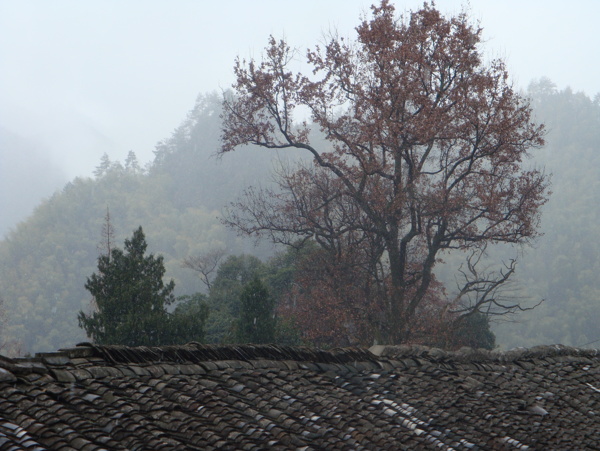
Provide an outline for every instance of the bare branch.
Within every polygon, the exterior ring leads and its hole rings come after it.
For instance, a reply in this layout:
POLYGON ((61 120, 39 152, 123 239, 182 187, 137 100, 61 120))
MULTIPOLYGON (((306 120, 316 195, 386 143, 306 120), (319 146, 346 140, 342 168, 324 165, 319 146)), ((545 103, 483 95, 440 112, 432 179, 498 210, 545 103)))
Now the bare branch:
POLYGON ((210 292, 211 286, 212 274, 216 272, 221 261, 226 254, 225 249, 215 249, 206 253, 195 256, 190 256, 183 260, 182 267, 194 270, 194 271, 198 272, 201 280, 210 292))
POLYGON ((542 300, 529 307, 525 306, 523 297, 519 296, 510 279, 516 269, 517 262, 516 258, 503 263, 503 267, 497 272, 477 269, 485 253, 485 248, 471 252, 467 260, 465 269, 462 265, 459 271, 463 279, 462 283, 457 282, 458 293, 450 304, 455 306, 451 311, 461 317, 466 317, 479 312, 483 313, 489 316, 503 316, 533 309, 541 304, 542 300))
MULTIPOLYGON (((465 14, 446 18, 430 4, 398 21, 392 4, 384 1, 373 9, 373 17, 357 26, 357 40, 347 41, 334 34, 322 46, 307 52, 308 74, 291 74, 288 64, 293 53, 284 41, 270 40, 262 63, 235 61, 235 96, 224 100, 222 153, 248 143, 271 149, 297 148, 311 156, 313 164, 278 174, 279 190, 250 189, 229 211, 225 223, 247 234, 264 235, 279 243, 314 240, 328 255, 327 264, 353 268, 355 277, 365 278, 350 295, 362 300, 362 307, 348 298, 349 292, 331 281, 321 281, 332 306, 330 318, 337 314, 349 321, 372 321, 367 329, 390 343, 403 342, 432 319, 467 314, 472 311, 514 312, 525 308, 503 296, 517 264, 511 260, 498 274, 477 269, 487 244, 502 243, 526 244, 536 237, 540 210, 548 196, 547 176, 540 171, 523 168, 529 150, 543 145, 544 127, 532 122, 530 105, 508 83, 508 74, 501 60, 486 64, 481 57, 481 28, 470 23, 465 14), (456 299, 448 298, 433 273, 441 252, 451 249, 473 252, 459 273, 464 279, 456 299), (308 134, 308 126, 293 124, 293 112, 297 107, 310 111, 312 122, 324 135, 326 145, 308 134), (336 310, 345 302, 353 312, 364 311, 376 304, 379 314, 348 317, 336 310)), ((323 274, 340 274, 332 269, 323 274)))

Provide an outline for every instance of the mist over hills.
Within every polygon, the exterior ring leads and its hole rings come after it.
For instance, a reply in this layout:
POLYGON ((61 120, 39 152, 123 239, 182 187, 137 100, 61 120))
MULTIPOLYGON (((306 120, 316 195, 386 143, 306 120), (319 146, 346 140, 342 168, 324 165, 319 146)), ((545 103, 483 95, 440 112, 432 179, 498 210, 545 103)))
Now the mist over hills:
POLYGON ((18 135, 0 126, 0 238, 5 236, 10 228, 30 214, 41 199, 49 197, 69 180, 65 173, 54 163, 45 150, 36 142, 18 135))
POLYGON ((560 91, 546 78, 530 85, 529 93, 533 100, 533 106, 538 119, 545 123, 548 130, 545 147, 540 152, 536 152, 535 163, 544 167, 552 176, 551 197, 543 208, 541 229, 544 234, 530 249, 526 249, 517 272, 518 281, 528 296, 546 300, 542 305, 515 318, 517 322, 501 324, 495 329, 500 342, 509 347, 556 343, 577 346, 600 346, 600 329, 597 320, 600 314, 600 211, 600 105, 600 94, 592 98, 581 92, 577 93, 568 88, 560 91))
MULTIPOLYGON (((116 232, 115 241, 119 247, 139 224, 145 229, 150 252, 164 255, 168 278, 174 278, 178 294, 190 294, 202 290, 202 285, 193 272, 180 266, 183 258, 217 248, 223 248, 231 255, 247 253, 263 258, 274 251, 268 242, 255 247, 252 239, 238 237, 219 222, 221 210, 250 185, 271 183, 271 171, 283 160, 295 161, 296 154, 275 154, 261 149, 245 149, 216 158, 220 129, 220 95, 200 95, 195 106, 172 135, 157 144, 154 161, 147 167, 141 167, 132 153, 125 162, 110 161, 107 157, 100 160, 94 177, 77 177, 52 194, 64 181, 60 172, 41 157, 35 161, 22 161, 15 149, 29 144, 1 130, 3 171, 0 183, 3 194, 18 186, 49 190, 48 198, 39 203, 31 215, 17 226, 11 225, 10 214, 22 215, 18 209, 25 201, 5 205, 9 215, 3 215, 0 228, 13 227, 0 242, 0 296, 6 309, 7 323, 0 332, 4 341, 15 344, 21 353, 53 350, 85 340, 84 332, 77 325, 76 312, 90 310, 90 295, 84 289, 85 279, 95 271, 102 225, 108 207, 116 232), (27 177, 13 169, 20 165, 26 165, 27 177)), ((597 240, 600 230, 600 101, 567 89, 560 91, 548 79, 531 84, 530 90, 536 115, 549 128, 545 149, 533 152, 535 164, 544 165, 553 176, 552 197, 544 209, 541 228, 545 234, 532 248, 525 251, 517 270, 519 285, 524 296, 547 300, 539 308, 516 317, 517 322, 495 325, 498 341, 502 347, 525 346, 556 342, 580 346, 600 338, 600 331, 594 321, 600 314, 600 245, 597 240)))
POLYGON ((134 157, 124 162, 110 161, 106 156, 100 161, 93 177, 77 177, 36 207, 32 215, 12 230, 0 244, 0 297, 4 302, 8 321, 2 332, 5 342, 18 343, 20 352, 51 350, 84 340, 85 336, 77 324, 76 314, 80 310, 89 311, 91 298, 82 285, 95 269, 104 218, 108 208, 115 231, 115 242, 118 247, 141 224, 146 234, 150 251, 164 255, 168 278, 175 278, 178 294, 189 294, 202 290, 202 284, 192 271, 181 268, 181 262, 185 257, 215 248, 226 249, 229 254, 252 253, 263 257, 272 251, 269 244, 255 247, 253 240, 242 240, 219 223, 220 209, 235 198, 249 183, 269 183, 273 155, 252 151, 216 158, 215 153, 219 144, 219 127, 220 97, 213 94, 199 97, 195 107, 172 135, 157 145, 156 160, 148 168, 142 168, 134 157))

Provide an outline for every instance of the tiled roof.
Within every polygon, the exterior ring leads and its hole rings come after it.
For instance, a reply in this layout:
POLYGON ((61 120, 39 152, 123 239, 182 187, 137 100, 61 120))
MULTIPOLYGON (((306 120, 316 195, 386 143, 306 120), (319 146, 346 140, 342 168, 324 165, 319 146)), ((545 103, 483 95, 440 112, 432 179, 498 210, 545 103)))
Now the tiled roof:
POLYGON ((113 449, 447 449, 600 449, 600 352, 556 346, 504 353, 468 350, 453 353, 422 347, 375 347, 370 350, 342 349, 328 352, 277 346, 208 346, 192 343, 184 346, 152 348, 83 345, 53 353, 38 354, 32 359, 0 359, 0 450, 82 449, 86 450, 113 449))

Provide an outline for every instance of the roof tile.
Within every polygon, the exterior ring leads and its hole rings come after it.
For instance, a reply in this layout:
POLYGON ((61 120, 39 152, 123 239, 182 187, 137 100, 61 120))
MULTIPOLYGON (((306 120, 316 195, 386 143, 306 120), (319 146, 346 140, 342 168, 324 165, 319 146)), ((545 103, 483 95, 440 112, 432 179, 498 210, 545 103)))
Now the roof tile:
POLYGON ((156 348, 133 348, 85 345, 53 353, 45 353, 28 360, 0 358, 0 432, 0 448, 35 446, 47 448, 110 449, 167 449, 196 448, 263 449, 270 446, 281 449, 309 447, 315 449, 369 448, 374 449, 438 449, 452 446, 458 449, 489 449, 528 446, 532 449, 596 448, 600 445, 600 361, 599 352, 555 346, 501 353, 466 349, 453 353, 418 346, 380 347, 374 350, 379 356, 362 349, 319 350, 273 346, 209 346, 194 344, 156 348))

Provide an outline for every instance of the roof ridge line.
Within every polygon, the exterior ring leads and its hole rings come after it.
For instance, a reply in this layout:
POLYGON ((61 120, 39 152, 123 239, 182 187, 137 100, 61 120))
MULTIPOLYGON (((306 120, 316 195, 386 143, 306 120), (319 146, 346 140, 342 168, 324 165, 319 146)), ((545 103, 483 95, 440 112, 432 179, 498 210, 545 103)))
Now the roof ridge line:
POLYGON ((552 345, 541 345, 530 348, 516 348, 505 351, 480 349, 464 347, 454 351, 420 345, 375 345, 368 350, 380 358, 395 359, 411 358, 416 357, 436 361, 478 362, 483 363, 489 362, 508 363, 524 360, 554 358, 564 356, 594 358, 600 358, 600 349, 588 349, 572 347, 559 344, 552 345))
MULTIPOLYGON (((83 343, 78 346, 92 351, 95 356, 100 357, 109 362, 116 363, 187 362, 198 363, 206 361, 231 360, 249 361, 254 360, 276 360, 308 361, 318 363, 336 363, 343 364, 358 361, 376 361, 380 359, 365 348, 336 348, 327 350, 305 347, 276 345, 272 344, 212 345, 201 344, 196 342, 191 342, 184 345, 177 345, 150 347, 131 347, 116 345, 95 345, 88 343, 83 343)), ((77 348, 71 348, 64 351, 77 353, 77 348)))

